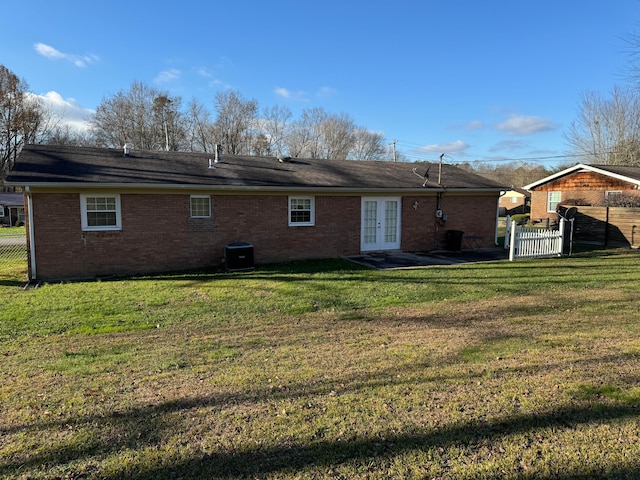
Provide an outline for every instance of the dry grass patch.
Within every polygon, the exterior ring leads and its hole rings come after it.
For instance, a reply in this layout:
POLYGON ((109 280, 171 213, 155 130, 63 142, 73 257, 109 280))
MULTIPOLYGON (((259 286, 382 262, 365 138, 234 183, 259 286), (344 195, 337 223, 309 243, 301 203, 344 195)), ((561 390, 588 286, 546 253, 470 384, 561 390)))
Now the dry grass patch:
MULTIPOLYGON (((637 290, 625 272, 619 281, 612 272, 605 288, 567 287, 528 292, 519 296, 501 293, 492 285, 481 295, 468 270, 451 269, 449 274, 412 272, 332 274, 336 281, 389 292, 392 302, 378 297, 376 305, 349 307, 363 302, 356 292, 342 292, 348 298, 341 308, 338 297, 325 309, 327 279, 287 272, 288 290, 306 291, 295 305, 277 297, 283 281, 279 273, 256 286, 268 303, 239 306, 242 316, 221 305, 214 281, 177 280, 175 296, 167 301, 141 298, 151 319, 155 308, 165 320, 158 327, 99 334, 78 333, 77 325, 69 332, 5 337, 1 359, 0 476, 8 479, 96 478, 100 479, 217 478, 632 478, 638 475, 640 384, 640 353, 637 290), (406 286, 415 292, 434 287, 435 296, 399 305, 397 292, 406 286), (456 277, 460 280, 459 294, 436 295, 456 277), (295 314, 301 305, 318 306, 295 314)), ((510 264, 472 271, 496 280, 510 277, 510 264)), ((255 283, 254 275, 235 279, 255 283)), ((526 263, 517 269, 526 277, 526 263)))

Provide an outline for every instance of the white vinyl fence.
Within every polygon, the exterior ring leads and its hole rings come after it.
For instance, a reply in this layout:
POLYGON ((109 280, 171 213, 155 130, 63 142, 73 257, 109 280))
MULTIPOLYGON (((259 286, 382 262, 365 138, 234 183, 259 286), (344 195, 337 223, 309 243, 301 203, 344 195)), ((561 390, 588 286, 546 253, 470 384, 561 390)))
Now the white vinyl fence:
POLYGON ((510 248, 509 259, 511 261, 520 258, 534 258, 550 256, 561 256, 563 252, 563 245, 564 219, 560 219, 559 229, 557 230, 534 228, 524 226, 518 226, 515 221, 511 221, 507 217, 507 229, 505 237, 505 248, 510 248))

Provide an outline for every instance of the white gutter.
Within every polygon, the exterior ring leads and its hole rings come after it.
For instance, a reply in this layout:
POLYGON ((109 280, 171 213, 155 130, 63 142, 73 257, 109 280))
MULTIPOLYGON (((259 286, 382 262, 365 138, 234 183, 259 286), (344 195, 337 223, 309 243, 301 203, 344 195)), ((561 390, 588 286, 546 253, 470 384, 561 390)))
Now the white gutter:
POLYGON ((27 198, 28 218, 29 241, 30 269, 29 275, 31 280, 37 278, 36 271, 35 242, 34 233, 33 210, 33 205, 31 193, 29 186, 25 186, 25 194, 27 198))
POLYGON ((500 192, 505 190, 505 186, 497 187, 425 187, 355 187, 299 185, 300 186, 266 186, 191 184, 161 184, 139 183, 110 183, 64 182, 59 183, 41 182, 31 182, 30 187, 38 189, 53 189, 66 188, 74 191, 85 190, 100 190, 109 189, 132 190, 140 189, 145 190, 167 191, 171 190, 178 191, 191 190, 233 192, 243 191, 250 192, 297 192, 301 191, 335 193, 390 193, 401 192, 414 194, 421 192, 500 192))

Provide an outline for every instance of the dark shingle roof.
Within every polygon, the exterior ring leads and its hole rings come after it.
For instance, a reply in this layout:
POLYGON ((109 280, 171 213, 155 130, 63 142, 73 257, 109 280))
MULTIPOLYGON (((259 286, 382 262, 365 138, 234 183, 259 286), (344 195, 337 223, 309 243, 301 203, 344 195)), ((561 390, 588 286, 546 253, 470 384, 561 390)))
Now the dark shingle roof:
POLYGON ((24 195, 21 193, 0 193, 0 204, 7 207, 24 206, 24 195))
POLYGON ((609 172, 614 174, 619 175, 635 180, 640 180, 640 167, 636 166, 629 166, 607 165, 600 165, 596 164, 590 166, 597 169, 609 172))
POLYGON ((7 183, 18 185, 45 185, 49 186, 76 185, 104 186, 108 185, 148 187, 192 187, 219 189, 290 189, 381 190, 400 190, 423 189, 424 180, 416 175, 413 170, 422 175, 429 169, 429 180, 426 189, 505 190, 504 186, 490 180, 450 165, 442 165, 441 185, 437 185, 439 165, 426 163, 308 159, 290 159, 281 163, 274 157, 223 155, 213 169, 209 168, 209 160, 214 154, 132 150, 126 157, 122 150, 116 149, 40 145, 31 145, 24 147, 7 178, 7 183))

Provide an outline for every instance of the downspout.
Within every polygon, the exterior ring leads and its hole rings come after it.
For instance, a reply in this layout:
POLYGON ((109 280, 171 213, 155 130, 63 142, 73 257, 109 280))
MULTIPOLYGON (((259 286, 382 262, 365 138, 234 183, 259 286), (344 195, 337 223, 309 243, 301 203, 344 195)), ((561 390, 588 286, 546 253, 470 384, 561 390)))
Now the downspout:
MULTIPOLYGON (((497 204, 496 209, 496 219, 495 226, 494 239, 494 243, 496 246, 499 245, 499 221, 500 215, 499 217, 500 209, 500 198, 502 198, 505 194, 506 196, 507 191, 505 190, 505 191, 500 193, 497 204)), ((509 239, 505 238, 505 244, 509 239)))
POLYGON ((36 271, 35 243, 34 233, 33 212, 33 206, 32 197, 29 186, 25 186, 25 196, 27 197, 28 219, 29 243, 30 266, 29 277, 30 280, 33 280, 37 278, 36 271))

